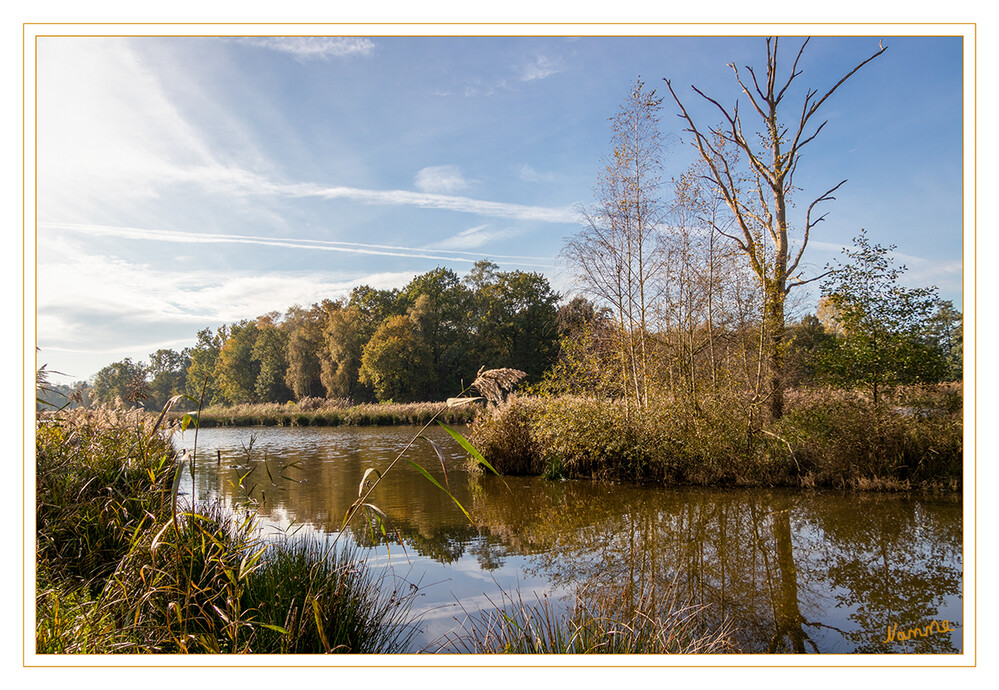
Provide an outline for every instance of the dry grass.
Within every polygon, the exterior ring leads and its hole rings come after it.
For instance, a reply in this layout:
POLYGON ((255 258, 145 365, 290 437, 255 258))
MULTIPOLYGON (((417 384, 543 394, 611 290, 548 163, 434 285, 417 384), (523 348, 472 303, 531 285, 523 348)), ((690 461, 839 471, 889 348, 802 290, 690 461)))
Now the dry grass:
POLYGON ((422 425, 439 414, 439 419, 449 424, 464 424, 472 422, 475 412, 474 405, 450 408, 444 402, 404 403, 351 404, 345 400, 322 400, 314 398, 308 398, 297 403, 273 403, 243 404, 231 406, 210 406, 201 412, 201 427, 230 426, 367 426, 422 425))
POLYGON ((960 486, 963 466, 963 423, 960 385, 901 389, 877 408, 861 394, 836 390, 791 391, 787 396, 787 414, 778 422, 761 427, 750 424, 747 405, 737 398, 702 399, 696 406, 682 400, 658 399, 642 411, 628 409, 623 402, 566 396, 515 397, 481 412, 472 426, 470 438, 500 473, 557 476, 696 485, 824 487, 873 490, 938 489, 945 486, 960 486))

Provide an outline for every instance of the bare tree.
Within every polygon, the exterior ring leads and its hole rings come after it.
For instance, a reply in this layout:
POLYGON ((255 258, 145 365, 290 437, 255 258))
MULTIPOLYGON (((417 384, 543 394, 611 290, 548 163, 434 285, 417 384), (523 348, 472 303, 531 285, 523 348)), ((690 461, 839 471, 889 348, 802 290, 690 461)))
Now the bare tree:
POLYGON ((658 251, 657 235, 665 214, 661 193, 662 149, 659 121, 662 100, 638 79, 617 114, 612 119, 612 152, 598 183, 596 208, 591 212, 584 212, 586 227, 567 243, 562 255, 575 269, 587 293, 613 309, 620 329, 620 361, 623 392, 641 406, 647 404, 650 381, 650 353, 649 330, 655 303, 662 291, 663 260, 658 251))
POLYGON ((751 67, 746 68, 750 78, 748 86, 734 64, 730 64, 736 80, 762 124, 759 147, 744 136, 738 101, 730 110, 692 85, 694 91, 717 108, 722 117, 722 125, 703 130, 697 126, 668 79, 664 80, 680 110, 708 172, 735 218, 737 230, 727 236, 737 243, 762 284, 764 309, 762 344, 767 367, 769 406, 773 419, 783 415, 783 344, 785 333, 785 298, 794 286, 817 280, 821 275, 803 281, 797 272, 812 229, 825 216, 811 217, 816 204, 834 199, 833 194, 846 180, 840 182, 808 204, 798 250, 793 256, 789 241, 788 207, 795 173, 804 147, 815 139, 827 122, 814 126, 813 118, 823 104, 841 85, 861 68, 884 52, 885 46, 860 63, 821 95, 817 90, 808 90, 800 111, 792 125, 787 127, 782 118, 784 98, 795 79, 801 74, 797 66, 809 39, 802 42, 788 76, 782 81, 778 74, 778 38, 767 38, 766 78, 761 82, 751 67), (740 176, 741 172, 719 146, 718 141, 731 144, 749 165, 748 185, 740 176), (769 248, 763 238, 769 238, 769 248))

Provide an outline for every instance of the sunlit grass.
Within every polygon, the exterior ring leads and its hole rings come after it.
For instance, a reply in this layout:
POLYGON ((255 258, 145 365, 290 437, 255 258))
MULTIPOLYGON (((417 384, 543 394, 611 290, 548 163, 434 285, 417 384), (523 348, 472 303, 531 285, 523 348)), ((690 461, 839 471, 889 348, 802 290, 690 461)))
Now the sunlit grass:
POLYGON ((474 417, 474 408, 448 408, 444 402, 355 404, 340 400, 316 402, 314 398, 297 403, 266 403, 225 406, 215 405, 205 408, 200 415, 202 427, 229 426, 364 426, 417 425, 425 424, 436 416, 442 421, 449 424, 461 424, 470 423, 474 417))

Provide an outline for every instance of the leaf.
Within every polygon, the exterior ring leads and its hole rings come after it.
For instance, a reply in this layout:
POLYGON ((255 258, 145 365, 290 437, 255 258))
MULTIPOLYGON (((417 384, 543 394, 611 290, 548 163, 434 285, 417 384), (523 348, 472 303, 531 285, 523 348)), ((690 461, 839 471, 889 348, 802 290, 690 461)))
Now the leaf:
POLYGON ((360 482, 358 490, 358 495, 359 497, 363 495, 365 487, 365 485, 370 474, 376 474, 379 480, 381 477, 381 473, 375 468, 367 468, 360 482))
POLYGON ((420 472, 425 478, 442 491, 448 495, 464 514, 471 524, 475 524, 468 512, 455 496, 443 486, 419 464, 406 458, 406 462, 408 463, 420 472))
POLYGON ((439 421, 437 423, 449 434, 478 462, 483 465, 499 477, 499 474, 474 446, 458 432, 452 429, 443 423, 439 421))
POLYGON ((419 439, 422 438, 431 444, 436 453, 441 464, 442 470, 444 474, 445 485, 449 487, 449 483, 445 463, 443 452, 437 443, 425 436, 420 435, 419 439))
POLYGON ((256 624, 261 627, 275 631, 282 634, 289 634, 287 630, 279 626, 270 624, 261 623, 256 624))

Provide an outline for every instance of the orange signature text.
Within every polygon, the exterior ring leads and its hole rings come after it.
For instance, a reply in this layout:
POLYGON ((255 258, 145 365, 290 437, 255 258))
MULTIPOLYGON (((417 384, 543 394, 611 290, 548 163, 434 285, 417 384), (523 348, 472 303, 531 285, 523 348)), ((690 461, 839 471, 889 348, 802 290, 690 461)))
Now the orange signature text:
POLYGON ((933 621, 922 628, 911 628, 907 630, 899 630, 897 622, 894 626, 889 626, 887 630, 887 636, 883 643, 889 643, 895 641, 903 642, 917 638, 926 637, 933 634, 952 632, 948 620, 942 621, 933 621))

